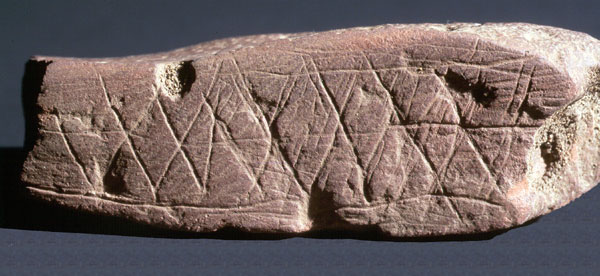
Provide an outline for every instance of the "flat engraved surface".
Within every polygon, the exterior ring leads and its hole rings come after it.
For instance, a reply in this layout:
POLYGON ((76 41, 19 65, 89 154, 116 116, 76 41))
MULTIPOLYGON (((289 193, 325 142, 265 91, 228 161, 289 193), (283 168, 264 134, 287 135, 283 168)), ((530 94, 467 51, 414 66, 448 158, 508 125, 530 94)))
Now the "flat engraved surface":
POLYGON ((420 236, 484 232, 518 225, 518 210, 507 198, 509 191, 523 183, 527 169, 527 153, 533 145, 535 132, 550 115, 579 96, 570 77, 543 58, 523 50, 506 48, 476 35, 428 29, 396 28, 390 26, 323 33, 256 37, 257 43, 221 41, 212 46, 200 45, 164 54, 114 59, 37 58, 37 65, 46 67, 37 103, 37 140, 24 165, 23 179, 33 193, 49 201, 89 211, 118 216, 157 226, 192 231, 212 231, 228 226, 256 232, 302 232, 317 229, 359 229, 364 226, 375 226, 392 236, 420 236))

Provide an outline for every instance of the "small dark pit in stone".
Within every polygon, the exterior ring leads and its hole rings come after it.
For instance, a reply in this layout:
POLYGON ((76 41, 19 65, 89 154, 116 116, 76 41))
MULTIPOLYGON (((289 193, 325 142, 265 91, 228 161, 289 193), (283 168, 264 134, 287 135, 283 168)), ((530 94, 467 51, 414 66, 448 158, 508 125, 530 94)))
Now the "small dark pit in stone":
POLYGON ((553 142, 545 142, 541 144, 540 148, 542 157, 547 165, 558 160, 559 159, 559 155, 555 145, 553 142))
POLYGON ((496 91, 497 89, 492 87, 488 87, 480 78, 474 83, 468 80, 462 75, 455 72, 449 69, 443 77, 446 82, 450 88, 458 92, 463 93, 470 92, 472 97, 475 102, 484 106, 485 107, 489 107, 491 104, 497 97, 496 91))
POLYGON ((196 78, 195 68, 194 68, 191 60, 189 60, 181 63, 180 67, 177 70, 177 78, 181 86, 181 90, 180 93, 182 96, 188 92, 190 91, 191 87, 194 82, 196 78))

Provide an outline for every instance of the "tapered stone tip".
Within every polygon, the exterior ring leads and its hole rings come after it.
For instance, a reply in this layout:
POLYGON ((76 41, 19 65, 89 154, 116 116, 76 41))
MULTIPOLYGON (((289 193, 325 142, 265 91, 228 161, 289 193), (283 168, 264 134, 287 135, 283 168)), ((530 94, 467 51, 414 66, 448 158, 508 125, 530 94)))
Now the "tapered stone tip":
POLYGON ((33 195, 61 205, 172 229, 203 232, 232 227, 253 232, 297 233, 323 229, 357 230, 375 226, 391 237, 414 237, 478 233, 511 228, 567 204, 599 182, 600 147, 598 77, 599 41, 584 34, 551 27, 514 23, 510 24, 388 25, 313 33, 263 35, 224 39, 158 54, 102 59, 35 57, 28 63, 23 86, 23 98, 27 121, 26 145, 29 151, 20 177, 33 195))

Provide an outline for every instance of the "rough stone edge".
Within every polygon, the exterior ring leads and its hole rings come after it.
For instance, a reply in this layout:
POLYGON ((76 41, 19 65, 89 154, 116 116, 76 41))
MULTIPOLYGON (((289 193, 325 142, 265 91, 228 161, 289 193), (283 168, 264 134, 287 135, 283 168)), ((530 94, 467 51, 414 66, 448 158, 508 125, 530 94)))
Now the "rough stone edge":
POLYGON ((527 158, 527 171, 525 179, 508 191, 507 198, 512 202, 519 212, 517 220, 519 224, 534 218, 541 216, 566 205, 594 187, 600 179, 600 70, 598 67, 587 70, 587 79, 586 92, 581 98, 562 108, 549 117, 535 133, 533 147, 529 150, 527 158))

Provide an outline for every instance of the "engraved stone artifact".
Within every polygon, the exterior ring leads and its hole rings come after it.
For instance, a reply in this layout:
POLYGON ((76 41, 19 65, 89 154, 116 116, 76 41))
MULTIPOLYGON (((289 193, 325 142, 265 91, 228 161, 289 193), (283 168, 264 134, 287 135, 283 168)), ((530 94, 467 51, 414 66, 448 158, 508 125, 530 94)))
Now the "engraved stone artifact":
POLYGON ((27 122, 26 147, 29 151, 20 178, 34 196, 61 205, 171 229, 204 232, 230 227, 253 232, 296 233, 322 229, 361 229, 370 225, 393 237, 411 237, 477 233, 512 228, 567 204, 596 185, 600 178, 600 108, 599 83, 600 43, 586 34, 550 27, 516 23, 510 24, 388 25, 313 33, 261 35, 218 40, 163 53, 117 58, 88 59, 55 57, 33 57, 27 65, 23 93, 27 122))

